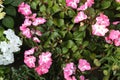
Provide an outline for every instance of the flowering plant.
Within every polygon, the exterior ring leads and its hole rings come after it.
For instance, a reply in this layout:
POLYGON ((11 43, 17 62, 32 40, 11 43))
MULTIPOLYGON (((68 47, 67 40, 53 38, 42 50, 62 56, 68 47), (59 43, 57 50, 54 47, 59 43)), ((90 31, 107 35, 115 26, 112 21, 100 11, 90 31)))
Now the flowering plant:
POLYGON ((1 65, 8 65, 6 66, 2 66, 0 73, 2 74, 1 77, 3 79, 22 80, 119 80, 120 78, 120 64, 119 66, 120 60, 120 47, 119 49, 120 43, 120 19, 119 21, 120 13, 119 15, 120 7, 120 0, 16 0, 5 0, 3 4, 5 8, 4 12, 7 15, 2 16, 1 20, 2 24, 1 23, 2 28, 1 32, 5 34, 6 38, 1 39, 0 48, 1 52, 6 52, 5 57, 9 58, 8 63, 2 61, 1 65), (13 52, 17 52, 15 55, 15 62, 13 63, 14 58, 6 55, 10 54, 13 55, 13 52), (7 28, 13 28, 20 38, 18 38, 12 30, 7 28), (3 49, 3 44, 5 46, 3 49), (13 11, 13 14, 10 12, 13 11), (8 29, 8 32, 5 30, 8 29), (11 33, 13 37, 11 37, 11 33))

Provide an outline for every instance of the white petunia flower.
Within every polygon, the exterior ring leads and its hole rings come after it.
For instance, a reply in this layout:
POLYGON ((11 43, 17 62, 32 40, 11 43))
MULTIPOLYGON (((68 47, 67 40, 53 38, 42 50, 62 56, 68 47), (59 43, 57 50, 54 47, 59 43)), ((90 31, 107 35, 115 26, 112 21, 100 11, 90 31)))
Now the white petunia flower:
POLYGON ((20 39, 17 35, 15 35, 14 31, 10 29, 9 29, 5 31, 4 32, 5 36, 6 34, 6 38, 10 41, 8 42, 2 41, 0 44, 0 49, 3 54, 0 54, 0 65, 6 65, 10 64, 14 62, 14 57, 13 53, 18 51, 21 49, 19 48, 22 44, 22 41, 20 39))

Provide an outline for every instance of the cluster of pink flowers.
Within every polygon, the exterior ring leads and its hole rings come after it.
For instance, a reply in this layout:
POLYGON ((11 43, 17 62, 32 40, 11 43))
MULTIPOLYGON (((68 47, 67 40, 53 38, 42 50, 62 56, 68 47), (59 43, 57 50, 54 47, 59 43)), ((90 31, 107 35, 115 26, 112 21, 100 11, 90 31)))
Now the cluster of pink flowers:
POLYGON ((30 68, 35 68, 35 71, 40 75, 48 73, 49 69, 52 64, 52 62, 51 53, 49 52, 42 52, 40 56, 39 54, 38 66, 35 65, 36 59, 35 55, 34 57, 33 55, 35 51, 36 48, 31 48, 30 50, 26 50, 24 53, 24 63, 30 68))
POLYGON ((35 67, 36 57, 33 56, 35 49, 36 48, 31 48, 33 49, 27 50, 24 52, 24 63, 30 68, 34 68, 35 67))
POLYGON ((74 9, 76 9, 81 12, 78 12, 78 13, 74 20, 74 23, 78 23, 86 19, 87 19, 87 15, 82 11, 86 10, 89 6, 90 7, 94 4, 94 0, 87 0, 84 5, 83 5, 78 8, 77 9, 77 4, 81 1, 79 0, 66 0, 66 5, 73 8, 74 9))
POLYGON ((38 64, 39 64, 35 69, 36 72, 40 75, 47 73, 48 73, 50 67, 52 63, 51 54, 50 52, 43 52, 40 56, 39 54, 39 59, 38 64))
POLYGON ((20 26, 20 30, 21 30, 23 35, 27 38, 32 38, 34 42, 38 42, 39 44, 40 41, 37 36, 41 36, 43 34, 38 30, 33 29, 36 28, 33 26, 37 26, 41 24, 43 24, 47 21, 43 18, 41 17, 35 17, 38 15, 35 13, 32 14, 32 12, 29 5, 23 2, 18 6, 18 12, 19 12, 23 15, 25 16, 25 20, 23 24, 20 26), (34 27, 29 27, 32 26, 34 27))
POLYGON ((81 0, 66 0, 66 5, 72 7, 74 9, 78 8, 77 7, 77 3, 81 2, 79 1, 81 0))
POLYGON ((94 0, 87 0, 84 5, 83 5, 78 8, 77 9, 77 4, 81 1, 79 0, 66 0, 66 5, 72 7, 74 9, 76 9, 81 12, 78 12, 78 13, 74 20, 74 23, 78 23, 82 21, 87 19, 87 15, 82 11, 86 10, 89 6, 90 7, 94 4, 94 0))
POLYGON ((83 5, 78 8, 77 7, 79 6, 77 4, 81 1, 79 0, 66 0, 66 5, 73 8, 73 9, 77 9, 79 12, 81 10, 85 10, 89 7, 90 7, 94 4, 94 0, 87 0, 84 5, 83 5))
POLYGON ((102 12, 99 17, 96 17, 96 22, 93 26, 92 24, 92 34, 98 36, 103 36, 109 31, 107 27, 108 26, 110 25, 109 19, 106 15, 105 16, 102 12))
POLYGON ((106 42, 110 44, 113 44, 113 42, 115 46, 120 46, 120 31, 118 30, 111 30, 109 36, 105 37, 106 42))
MULTIPOLYGON (((72 63, 65 64, 67 65, 63 68, 64 72, 64 78, 67 80, 78 80, 74 77, 76 76, 72 76, 75 75, 76 68, 74 64, 75 63, 70 62, 72 63)), ((84 59, 80 59, 79 62, 78 67, 80 71, 84 72, 86 70, 90 70, 91 68, 90 64, 84 59)), ((80 80, 85 80, 85 78, 82 74, 80 77, 80 80)))
POLYGON ((78 11, 82 10, 86 10, 89 6, 90 7, 94 4, 94 0, 88 0, 84 3, 86 4, 84 4, 77 9, 78 11))

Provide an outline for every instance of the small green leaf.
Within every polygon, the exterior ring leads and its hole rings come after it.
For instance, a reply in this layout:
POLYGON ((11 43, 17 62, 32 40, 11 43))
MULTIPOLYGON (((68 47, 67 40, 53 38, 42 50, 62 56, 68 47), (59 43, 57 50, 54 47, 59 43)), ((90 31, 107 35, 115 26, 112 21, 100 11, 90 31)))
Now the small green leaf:
POLYGON ((44 5, 40 6, 40 10, 41 12, 45 12, 46 11, 46 7, 47 6, 44 5))
POLYGON ((71 55, 77 60, 81 58, 82 58, 82 57, 79 51, 76 52, 71 55))
POLYGON ((54 24, 58 26, 59 27, 63 26, 64 24, 64 19, 54 19, 54 24))
POLYGON ((67 53, 69 49, 65 47, 64 48, 63 46, 62 51, 63 54, 67 53))
POLYGON ((71 32, 67 32, 65 36, 65 39, 68 40, 72 39, 73 37, 72 33, 71 32))
POLYGON ((78 48, 75 44, 71 49, 74 53, 78 48))
POLYGON ((0 37, 3 36, 3 32, 4 30, 1 26, 0 28, 0 37))
POLYGON ((83 32, 77 31, 73 33, 73 34, 75 40, 80 40, 84 38, 85 36, 85 31, 83 32))
POLYGON ((16 11, 15 7, 11 6, 9 6, 5 8, 6 14, 10 15, 11 16, 16 16, 16 11))
POLYGON ((106 9, 110 7, 111 3, 111 1, 103 1, 101 4, 102 9, 106 9))
POLYGON ((82 47, 84 48, 88 46, 89 44, 89 42, 88 41, 84 41, 82 47))
POLYGON ((67 48, 72 48, 75 44, 72 40, 68 40, 67 44, 67 48))
POLYGON ((31 8, 36 10, 37 8, 37 3, 33 2, 31 4, 31 8))
POLYGON ((48 7, 52 7, 53 5, 53 1, 48 1, 48 7))
POLYGON ((80 26, 79 29, 79 31, 83 31, 88 27, 86 26, 80 26))
POLYGON ((52 8, 53 12, 55 13, 61 10, 60 9, 60 8, 58 4, 54 4, 54 6, 52 8))
POLYGON ((68 14, 70 17, 74 17, 76 15, 74 11, 75 10, 70 10, 69 9, 68 14))
POLYGON ((12 0, 5 0, 4 3, 5 4, 9 4, 14 1, 12 0))
POLYGON ((11 4, 12 6, 16 6, 16 7, 20 4, 26 0, 12 0, 13 2, 11 4))
POLYGON ((5 27, 9 28, 13 28, 14 26, 14 21, 12 17, 8 16, 7 16, 2 20, 2 23, 5 27))
POLYGON ((59 33, 55 31, 54 33, 53 31, 50 37, 52 40, 53 40, 61 35, 57 34, 59 33))
POLYGON ((53 24, 53 22, 50 18, 47 22, 47 26, 52 26, 53 24))
POLYGON ((59 14, 61 18, 64 18, 64 12, 60 12, 60 14, 59 14))
POLYGON ((115 17, 120 17, 120 14, 116 14, 115 17))

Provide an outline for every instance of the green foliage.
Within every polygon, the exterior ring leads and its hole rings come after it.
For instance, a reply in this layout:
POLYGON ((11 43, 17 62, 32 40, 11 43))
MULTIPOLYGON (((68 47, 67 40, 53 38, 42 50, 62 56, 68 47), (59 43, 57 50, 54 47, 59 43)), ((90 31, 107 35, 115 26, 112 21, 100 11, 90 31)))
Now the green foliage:
POLYGON ((105 0, 103 1, 102 1, 101 5, 102 9, 106 9, 110 7, 111 5, 111 1, 109 0, 105 0))
POLYGON ((6 27, 9 28, 13 28, 14 26, 14 22, 13 18, 9 17, 11 16, 7 16, 2 20, 2 24, 6 27))
POLYGON ((10 15, 11 16, 16 16, 16 11, 15 7, 11 6, 9 6, 5 8, 6 10, 5 9, 6 14, 10 15))
MULTIPOLYGON (((91 65, 92 69, 89 71, 82 72, 78 71, 75 72, 78 73, 74 76, 78 77, 81 75, 85 75, 88 79, 93 80, 120 80, 120 48, 115 46, 112 44, 107 44, 104 39, 104 37, 100 37, 94 36, 92 35, 91 26, 96 22, 96 18, 101 12, 105 14, 109 17, 111 23, 114 21, 119 20, 120 14, 120 3, 118 3, 112 0, 94 0, 95 4, 90 8, 84 11, 85 13, 88 17, 88 19, 76 24, 73 21, 78 12, 77 10, 71 8, 66 6, 66 4, 65 0, 5 0, 4 3, 5 7, 4 11, 6 12, 6 16, 5 17, 1 22, 0 26, 5 27, 3 28, 0 27, 0 40, 4 40, 2 32, 4 31, 4 28, 11 28, 15 29, 16 32, 19 31, 18 29, 21 24, 17 24, 19 21, 18 18, 22 18, 20 22, 23 22, 23 16, 18 16, 17 7, 21 2, 25 1, 30 5, 33 12, 33 13, 37 13, 37 15, 41 17, 43 16, 47 21, 46 23, 37 27, 38 28, 34 27, 34 28, 41 31, 42 32, 42 36, 38 38, 41 40, 41 43, 35 43, 30 39, 26 39, 25 37, 21 36, 23 40, 24 44, 22 47, 21 53, 24 53, 25 50, 32 47, 36 46, 40 49, 35 54, 35 56, 38 56, 42 52, 46 51, 46 50, 51 52, 52 54, 53 63, 48 73, 44 75, 40 76, 32 69, 29 69, 27 66, 23 65, 24 64, 22 61, 23 59, 23 54, 20 54, 22 57, 20 57, 21 64, 20 64, 17 69, 14 65, 10 66, 8 72, 3 69, 0 68, 0 76, 1 74, 4 79, 5 75, 6 74, 10 74, 6 76, 11 76, 12 80, 60 80, 64 80, 63 71, 63 67, 64 67, 66 63, 73 62, 77 65, 78 65, 78 60, 82 58, 87 60, 91 65)), ((111 30, 113 29, 120 30, 120 25, 115 26, 111 24, 108 28, 111 30)), ((83 4, 86 0, 81 0, 80 4, 79 5, 83 4)), ((17 61, 18 56, 15 56, 15 57, 17 61)), ((19 63, 14 63, 17 64, 19 63)))

